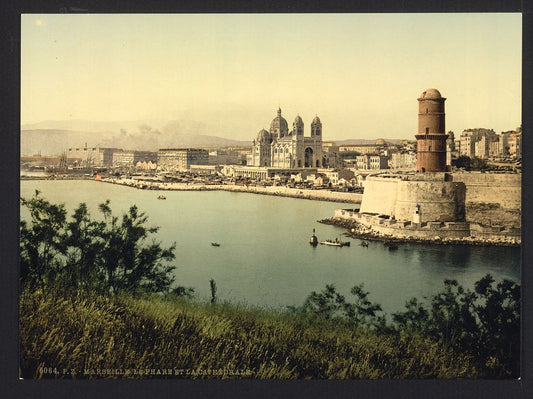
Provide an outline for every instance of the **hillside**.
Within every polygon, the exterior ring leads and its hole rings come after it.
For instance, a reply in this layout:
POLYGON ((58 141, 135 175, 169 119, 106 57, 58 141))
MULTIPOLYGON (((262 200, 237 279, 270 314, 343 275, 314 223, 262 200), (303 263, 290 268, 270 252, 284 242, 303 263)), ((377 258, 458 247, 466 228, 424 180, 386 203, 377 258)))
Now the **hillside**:
POLYGON ((271 312, 225 304, 202 304, 178 297, 135 299, 131 297, 109 298, 77 291, 68 294, 53 290, 26 290, 22 292, 20 306, 21 360, 21 378, 189 378, 325 379, 454 378, 475 378, 481 376, 469 355, 455 352, 435 341, 417 336, 402 336, 355 330, 329 324, 310 323, 286 313, 271 312))
POLYGON ((29 156, 40 153, 42 155, 57 155, 69 148, 83 147, 86 143, 91 147, 97 146, 135 150, 145 150, 156 151, 160 148, 185 147, 219 148, 230 146, 248 146, 252 143, 196 133, 188 133, 189 129, 183 129, 180 124, 168 125, 161 131, 150 127, 146 125, 140 126, 138 132, 130 133, 124 129, 118 132, 108 131, 84 131, 53 129, 43 129, 21 130, 21 155, 29 156))

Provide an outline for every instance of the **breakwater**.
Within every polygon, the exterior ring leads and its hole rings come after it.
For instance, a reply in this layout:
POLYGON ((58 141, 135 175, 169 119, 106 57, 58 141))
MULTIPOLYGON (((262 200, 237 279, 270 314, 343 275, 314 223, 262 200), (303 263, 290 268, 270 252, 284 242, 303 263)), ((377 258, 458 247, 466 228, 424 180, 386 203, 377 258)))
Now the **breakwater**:
POLYGON ((363 214, 353 210, 342 210, 338 209, 333 218, 320 220, 320 223, 336 225, 347 229, 346 235, 355 238, 395 242, 410 242, 440 244, 491 245, 519 247, 521 242, 520 229, 514 228, 504 228, 500 226, 483 226, 466 222, 430 222, 418 224, 414 224, 407 221, 399 221, 381 218, 379 215, 363 214))

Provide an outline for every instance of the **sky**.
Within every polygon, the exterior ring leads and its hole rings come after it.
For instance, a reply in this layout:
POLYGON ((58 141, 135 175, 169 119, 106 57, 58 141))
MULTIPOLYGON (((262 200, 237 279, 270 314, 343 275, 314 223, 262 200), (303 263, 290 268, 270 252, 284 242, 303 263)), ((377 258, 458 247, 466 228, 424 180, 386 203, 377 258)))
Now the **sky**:
POLYGON ((305 122, 305 135, 310 135, 310 122, 317 114, 323 123, 323 140, 378 138, 413 138, 417 130, 418 97, 426 88, 437 88, 446 99, 446 129, 459 134, 463 129, 480 127, 491 128, 498 132, 514 129, 521 124, 521 68, 522 26, 520 13, 449 13, 445 14, 91 14, 22 14, 21 24, 21 124, 48 120, 137 121, 157 119, 199 121, 206 125, 204 134, 251 141, 263 127, 268 130, 279 106, 290 127, 298 114, 305 122))

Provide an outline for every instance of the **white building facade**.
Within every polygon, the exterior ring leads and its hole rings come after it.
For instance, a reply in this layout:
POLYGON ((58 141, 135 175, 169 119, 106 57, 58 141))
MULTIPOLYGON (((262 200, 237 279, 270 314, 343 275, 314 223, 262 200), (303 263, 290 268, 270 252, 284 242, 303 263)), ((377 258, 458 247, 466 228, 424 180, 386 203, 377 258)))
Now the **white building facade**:
POLYGON ((324 159, 322 145, 322 124, 317 115, 311 123, 311 137, 304 137, 304 123, 300 116, 296 117, 293 123, 293 129, 289 131, 287 121, 281 116, 281 109, 278 109, 277 116, 271 121, 270 132, 263 129, 259 132, 257 138, 253 143, 251 156, 249 158, 250 162, 250 166, 256 166, 280 168, 316 168, 323 167, 324 159))

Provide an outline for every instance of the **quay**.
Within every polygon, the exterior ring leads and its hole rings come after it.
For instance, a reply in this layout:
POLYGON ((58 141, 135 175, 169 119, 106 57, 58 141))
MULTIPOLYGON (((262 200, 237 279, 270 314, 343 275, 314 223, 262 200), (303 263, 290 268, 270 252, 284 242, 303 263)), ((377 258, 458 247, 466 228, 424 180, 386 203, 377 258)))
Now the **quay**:
POLYGON ((191 183, 163 182, 132 179, 118 178, 102 178, 100 182, 123 185, 139 189, 160 190, 185 191, 217 191, 240 192, 267 195, 305 199, 347 203, 360 204, 362 199, 363 194, 357 193, 330 191, 326 189, 315 189, 293 188, 282 186, 263 186, 255 185, 221 184, 191 183))

